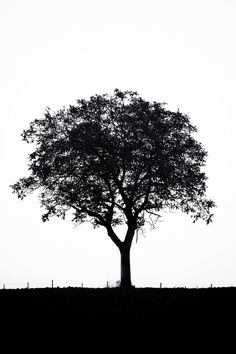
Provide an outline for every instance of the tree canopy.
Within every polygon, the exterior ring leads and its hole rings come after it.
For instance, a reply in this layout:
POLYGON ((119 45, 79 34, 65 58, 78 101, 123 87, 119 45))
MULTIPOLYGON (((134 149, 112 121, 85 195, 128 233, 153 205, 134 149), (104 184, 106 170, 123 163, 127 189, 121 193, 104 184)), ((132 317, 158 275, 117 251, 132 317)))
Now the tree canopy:
POLYGON ((83 222, 88 216, 93 217, 95 226, 109 224, 116 225, 124 222, 123 214, 128 218, 132 215, 137 222, 137 229, 144 225, 145 212, 158 212, 164 208, 180 210, 191 215, 195 221, 201 217, 208 223, 213 219, 209 209, 214 205, 212 201, 205 198, 206 186, 206 174, 200 170, 205 164, 206 152, 200 143, 195 140, 193 135, 197 130, 190 122, 189 117, 179 112, 172 112, 165 109, 163 104, 145 101, 135 92, 114 90, 114 96, 98 95, 92 97, 87 101, 83 99, 77 101, 77 105, 64 108, 53 114, 47 109, 43 119, 36 119, 30 125, 29 129, 23 132, 22 137, 27 142, 36 144, 36 150, 29 155, 29 177, 22 178, 12 187, 21 199, 36 189, 40 189, 40 200, 42 205, 48 212, 42 216, 44 221, 54 215, 64 217, 67 210, 75 208, 74 221, 83 222))

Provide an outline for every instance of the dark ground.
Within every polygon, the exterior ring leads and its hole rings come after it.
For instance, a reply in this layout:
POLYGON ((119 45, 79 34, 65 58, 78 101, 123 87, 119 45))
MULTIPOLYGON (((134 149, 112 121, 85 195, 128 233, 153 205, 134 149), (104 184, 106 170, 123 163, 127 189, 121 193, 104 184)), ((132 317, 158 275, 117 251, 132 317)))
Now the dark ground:
POLYGON ((225 333, 229 336, 233 335, 236 342, 236 288, 185 289, 181 288, 170 289, 138 288, 127 289, 115 288, 94 289, 88 288, 45 288, 38 289, 0 290, 0 302, 1 338, 24 339, 27 347, 28 338, 42 341, 46 339, 58 342, 63 339, 69 340, 76 340, 79 347, 84 339, 89 337, 91 341, 96 341, 97 337, 107 340, 113 338, 114 345, 124 338, 137 342, 141 338, 147 338, 158 346, 164 338, 169 338, 170 343, 175 335, 184 342, 190 336, 197 341, 204 336, 208 338, 212 333, 216 341, 225 333))

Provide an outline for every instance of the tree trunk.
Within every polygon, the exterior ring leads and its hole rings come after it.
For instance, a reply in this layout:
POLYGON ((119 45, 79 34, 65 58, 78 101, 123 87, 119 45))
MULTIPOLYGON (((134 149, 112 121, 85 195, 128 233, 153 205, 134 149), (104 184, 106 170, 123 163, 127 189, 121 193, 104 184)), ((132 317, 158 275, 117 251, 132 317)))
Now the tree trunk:
POLYGON ((125 287, 127 288, 132 286, 131 281, 130 261, 130 246, 124 245, 120 248, 121 258, 121 281, 120 285, 121 287, 125 287))
POLYGON ((107 231, 109 236, 119 249, 121 256, 121 273, 120 286, 128 288, 132 287, 131 280, 130 258, 130 251, 133 238, 135 230, 135 228, 133 225, 129 225, 125 238, 126 239, 122 242, 118 237, 114 231, 111 225, 107 225, 107 231))

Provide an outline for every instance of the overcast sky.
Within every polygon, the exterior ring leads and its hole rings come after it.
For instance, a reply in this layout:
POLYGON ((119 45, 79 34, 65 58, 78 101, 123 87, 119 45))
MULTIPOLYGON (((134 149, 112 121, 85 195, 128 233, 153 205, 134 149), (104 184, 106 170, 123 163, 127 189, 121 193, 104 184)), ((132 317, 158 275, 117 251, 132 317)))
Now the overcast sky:
POLYGON ((54 110, 76 103, 76 99, 87 98, 95 94, 111 93, 115 88, 137 91, 144 99, 167 103, 167 108, 187 113, 198 128, 197 139, 201 141, 209 154, 205 170, 208 177, 208 197, 218 203, 213 223, 207 226, 201 221, 194 225, 188 215, 163 213, 163 220, 155 231, 150 231, 147 225, 145 237, 140 234, 137 244, 134 239, 131 257, 133 283, 137 286, 169 286, 206 287, 212 284, 216 286, 236 286, 236 278, 235 153, 236 141, 235 137, 236 35, 236 2, 232 0, 17 0, 0 0, 0 42, 1 160, 1 181, 0 185, 1 207, 0 242, 0 287, 25 287, 28 281, 32 287, 49 286, 52 278, 56 286, 76 286, 82 283, 86 286, 105 286, 107 281, 114 282, 120 278, 120 262, 118 250, 102 228, 94 230, 88 223, 74 229, 72 222, 55 219, 43 224, 40 219, 42 213, 36 195, 22 201, 12 194, 8 186, 27 174, 27 156, 31 147, 22 141, 20 135, 33 119, 41 117, 47 105, 54 110))

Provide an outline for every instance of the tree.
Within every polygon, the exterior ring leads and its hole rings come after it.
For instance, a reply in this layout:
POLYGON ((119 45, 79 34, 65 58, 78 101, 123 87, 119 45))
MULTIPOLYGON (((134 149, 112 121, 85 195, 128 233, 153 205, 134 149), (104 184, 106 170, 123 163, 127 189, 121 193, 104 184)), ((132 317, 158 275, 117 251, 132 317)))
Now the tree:
POLYGON ((201 170, 205 163, 207 154, 201 144, 192 137, 197 130, 191 123, 188 116, 179 112, 173 112, 166 109, 164 104, 145 101, 136 92, 115 90, 112 95, 94 95, 89 100, 79 99, 76 105, 65 108, 53 113, 47 108, 43 118, 34 120, 22 134, 23 140, 35 145, 35 151, 28 155, 30 175, 21 179, 11 186, 20 199, 39 189, 39 199, 46 212, 42 217, 43 222, 55 215, 64 219, 69 210, 73 210, 73 222, 80 223, 90 219, 95 227, 102 226, 106 229, 108 235, 118 248, 121 255, 121 286, 127 287, 131 286, 130 264, 130 249, 135 232, 143 228, 148 216, 152 216, 154 222, 158 220, 160 211, 164 209, 173 210, 180 210, 190 215, 194 222, 200 218, 209 223, 212 219, 211 208, 215 206, 213 201, 206 198, 206 174, 201 170), (128 226, 123 242, 117 235, 115 227, 123 223, 128 226))

